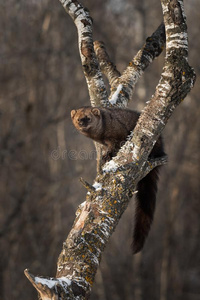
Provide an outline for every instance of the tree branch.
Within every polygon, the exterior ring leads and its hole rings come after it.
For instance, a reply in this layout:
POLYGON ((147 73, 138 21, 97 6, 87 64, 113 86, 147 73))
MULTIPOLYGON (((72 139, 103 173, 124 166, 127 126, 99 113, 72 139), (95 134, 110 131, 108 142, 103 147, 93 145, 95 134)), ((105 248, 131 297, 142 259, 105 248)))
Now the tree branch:
POLYGON ((80 181, 85 188, 89 191, 93 191, 96 189, 81 177, 80 180, 80 181))
POLYGON ((143 46, 133 58, 121 76, 120 72, 116 68, 116 67, 110 59, 103 42, 97 41, 94 42, 94 47, 98 60, 100 64, 101 71, 105 74, 109 81, 111 88, 111 93, 109 99, 111 104, 115 106, 126 107, 132 96, 133 90, 136 84, 143 73, 153 60, 160 55, 164 48, 165 42, 166 41, 165 34, 165 27, 163 22, 152 35, 146 39, 146 42, 143 46))
POLYGON ((132 153, 131 160, 143 164, 147 159, 155 143, 173 112, 175 108, 179 105, 190 91, 194 84, 196 76, 194 70, 188 65, 188 45, 186 20, 183 8, 183 4, 182 0, 165 1, 161 0, 164 13, 164 20, 166 24, 166 36, 167 38, 165 64, 161 76, 161 78, 154 94, 141 115, 134 130, 130 136, 128 141, 120 150, 117 156, 104 167, 104 170, 112 168, 114 164, 115 169, 125 164, 130 162, 130 153, 132 153), (176 19, 177 15, 179 18, 179 24, 176 19))
POLYGON ((92 20, 90 16, 89 11, 81 5, 78 1, 74 0, 59 0, 62 4, 67 13, 71 16, 77 28, 78 34, 78 42, 80 55, 83 69, 84 73, 87 83, 90 96, 91 106, 104 106, 108 105, 108 96, 105 85, 103 80, 98 61, 96 57, 93 45, 92 30, 92 20))
POLYGON ((105 44, 103 42, 99 41, 95 41, 94 44, 94 49, 97 56, 97 58, 99 62, 102 73, 107 77, 111 87, 112 87, 114 82, 121 76, 120 72, 118 71, 116 67, 110 59, 110 58, 106 50, 105 44))
POLYGON ((132 96, 134 87, 145 70, 155 58, 159 56, 162 51, 163 51, 165 43, 165 27, 162 23, 157 29, 151 36, 146 39, 146 43, 144 45, 133 58, 119 79, 117 79, 113 82, 111 94, 109 98, 113 105, 122 107, 126 107, 132 96))

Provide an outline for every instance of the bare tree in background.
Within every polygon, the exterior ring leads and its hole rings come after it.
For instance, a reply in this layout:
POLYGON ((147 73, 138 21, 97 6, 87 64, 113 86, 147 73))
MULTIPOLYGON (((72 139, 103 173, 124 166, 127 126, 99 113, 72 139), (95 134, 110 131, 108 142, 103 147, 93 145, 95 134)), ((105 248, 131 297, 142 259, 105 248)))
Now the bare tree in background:
MULTIPOLYGON (((101 171, 95 179, 95 184, 91 185, 82 179, 82 183, 88 190, 85 202, 79 206, 72 229, 63 245, 63 249, 58 260, 56 278, 36 277, 25 270, 25 274, 39 293, 41 299, 88 299, 101 256, 107 242, 134 193, 137 183, 155 167, 166 163, 166 156, 158 159, 148 159, 149 155, 160 134, 177 105, 183 100, 194 85, 195 77, 194 71, 188 64, 188 48, 186 20, 182 0, 161 0, 163 11, 166 36, 166 54, 164 68, 158 85, 154 94, 144 109, 134 130, 126 143, 112 160, 102 167, 101 171)), ((159 27, 129 64, 122 76, 110 60, 102 43, 98 42, 93 43, 92 32, 92 22, 89 12, 76 0, 62 0, 61 2, 66 11, 72 18, 77 27, 79 39, 79 49, 83 68, 89 90, 91 105, 107 107, 111 106, 126 107, 132 96, 133 88, 145 69, 162 50, 164 42, 164 25, 159 27), (109 81, 111 93, 108 97, 102 73, 106 75, 109 81)), ((98 164, 101 168, 101 156, 98 155, 98 164)), ((96 145, 99 154, 102 150, 96 145)))

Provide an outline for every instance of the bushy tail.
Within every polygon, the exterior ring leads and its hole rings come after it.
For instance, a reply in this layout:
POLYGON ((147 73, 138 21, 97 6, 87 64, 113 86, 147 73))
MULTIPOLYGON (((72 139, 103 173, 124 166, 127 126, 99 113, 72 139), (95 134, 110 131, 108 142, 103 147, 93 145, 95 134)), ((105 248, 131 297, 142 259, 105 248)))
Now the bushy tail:
POLYGON ((137 188, 138 192, 136 195, 136 205, 135 222, 133 234, 133 241, 132 246, 133 254, 135 254, 142 249, 151 226, 153 219, 156 203, 157 186, 158 178, 158 171, 159 167, 156 167, 145 177, 139 182, 137 188))

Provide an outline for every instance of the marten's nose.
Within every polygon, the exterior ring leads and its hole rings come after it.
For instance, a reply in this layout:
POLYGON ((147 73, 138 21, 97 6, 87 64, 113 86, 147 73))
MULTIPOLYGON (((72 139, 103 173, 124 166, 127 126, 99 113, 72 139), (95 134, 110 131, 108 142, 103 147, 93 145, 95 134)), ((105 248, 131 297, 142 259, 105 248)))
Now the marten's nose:
POLYGON ((85 122, 86 124, 86 119, 85 118, 81 118, 80 120, 79 118, 79 125, 82 126, 86 125, 85 122))

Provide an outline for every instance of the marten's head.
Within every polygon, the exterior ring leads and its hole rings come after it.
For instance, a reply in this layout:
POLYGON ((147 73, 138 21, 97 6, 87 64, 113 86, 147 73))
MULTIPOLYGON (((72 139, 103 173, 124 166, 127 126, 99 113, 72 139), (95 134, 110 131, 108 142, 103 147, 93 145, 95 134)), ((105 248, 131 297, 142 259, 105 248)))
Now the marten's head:
POLYGON ((101 118, 100 110, 98 108, 94 107, 84 107, 77 110, 73 110, 71 111, 71 115, 72 121, 75 127, 83 134, 87 135, 94 132, 100 126, 101 118))

